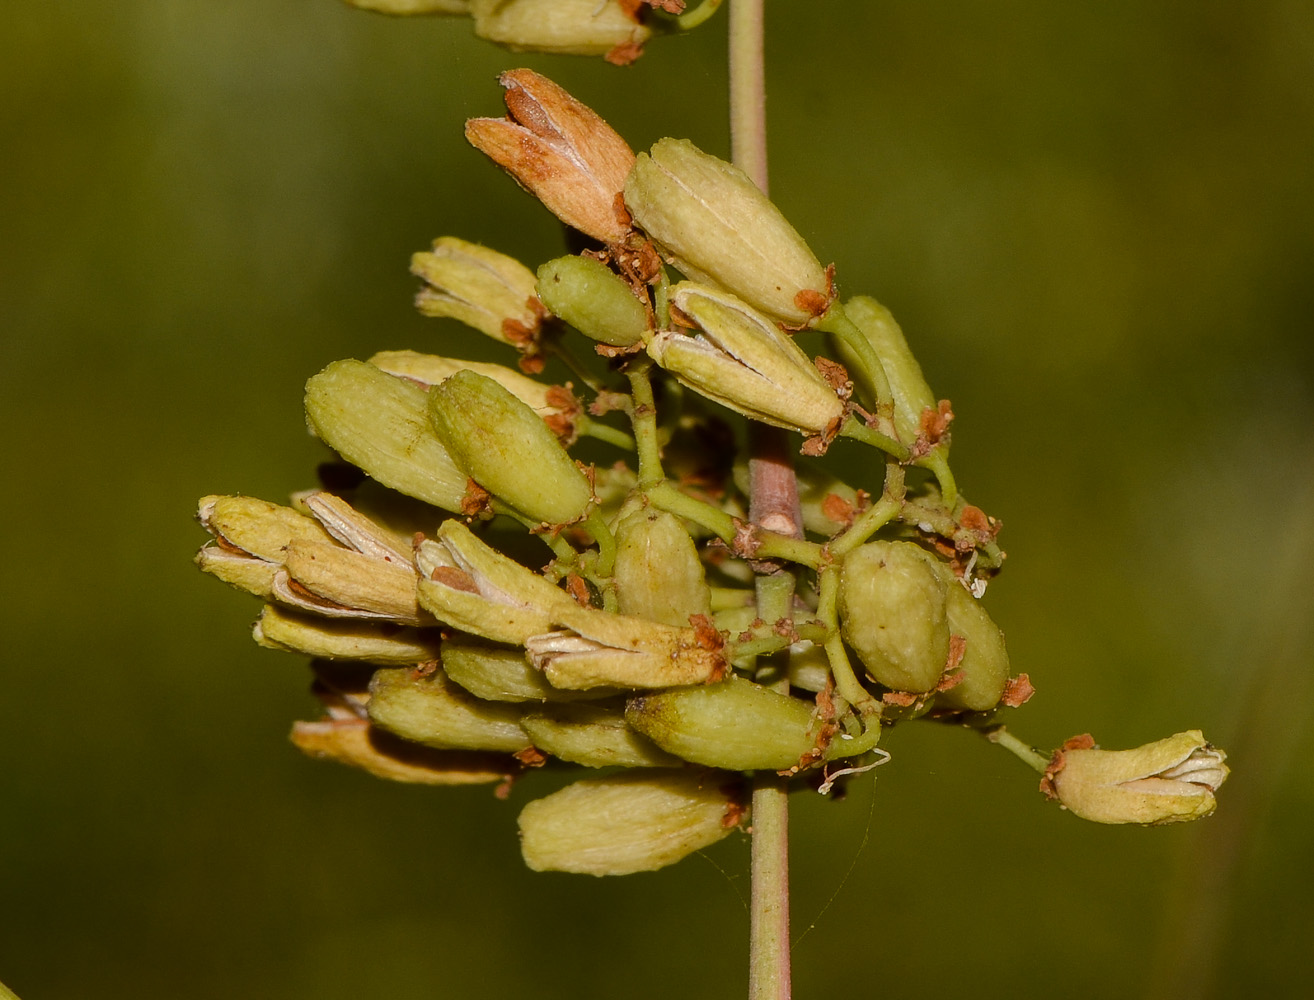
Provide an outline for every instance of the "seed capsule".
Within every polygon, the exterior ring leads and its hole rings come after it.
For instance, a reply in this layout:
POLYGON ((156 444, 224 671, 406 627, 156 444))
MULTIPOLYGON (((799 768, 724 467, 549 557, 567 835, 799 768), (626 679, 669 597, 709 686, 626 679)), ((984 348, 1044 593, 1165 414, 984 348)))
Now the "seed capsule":
POLYGON ((648 328, 647 310, 631 289, 618 275, 599 261, 589 257, 565 256, 546 262, 537 271, 537 295, 548 310, 591 339, 614 347, 628 347, 640 342, 648 328))
POLYGON ((720 840, 732 830, 744 810, 731 775, 711 773, 668 772, 656 774, 628 774, 578 781, 544 798, 527 803, 519 818, 522 854, 528 867, 536 871, 564 871, 597 875, 617 875, 660 869, 720 840))

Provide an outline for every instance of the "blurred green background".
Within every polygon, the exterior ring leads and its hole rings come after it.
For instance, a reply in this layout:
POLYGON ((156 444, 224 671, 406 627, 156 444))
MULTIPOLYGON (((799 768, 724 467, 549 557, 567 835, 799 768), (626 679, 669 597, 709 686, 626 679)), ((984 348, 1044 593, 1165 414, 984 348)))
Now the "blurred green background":
MULTIPOLYGON (((507 53, 475 40, 462 20, 388 20, 327 0, 81 0, 9 5, 0 39, 0 400, 8 484, 1 494, 4 688, 0 688, 0 977, 26 1000, 135 997, 233 998, 727 997, 745 991, 747 846, 738 836, 665 872, 612 880, 528 873, 519 862, 514 820, 534 781, 500 803, 487 791, 398 787, 300 757, 285 740, 292 719, 314 715, 303 664, 249 642, 256 605, 193 570, 195 498, 214 491, 279 498, 308 485, 321 453, 303 429, 302 382, 332 359, 405 346, 469 356, 475 334, 414 314, 407 256, 440 234, 462 235, 536 263, 561 251, 560 227, 460 139, 465 117, 501 113, 498 70, 527 64, 558 78, 641 148, 668 134, 726 153, 723 14, 691 36, 655 42, 636 66, 507 53)), ((937 392, 955 401, 955 470, 969 497, 1003 520, 1008 566, 987 601, 1040 692, 1013 727, 1040 747, 1089 730, 1107 747, 1131 746, 1196 726, 1229 750, 1234 769, 1215 817, 1190 827, 1144 830, 1088 826, 1040 800, 1032 772, 962 730, 907 726, 889 735, 894 761, 837 804, 800 794, 793 809, 796 996, 1205 997, 1303 995, 1314 922, 1313 731, 1314 331, 1314 9, 1299 0, 1054 3, 774 3, 768 4, 772 194, 849 292, 875 293, 899 316, 937 392)))

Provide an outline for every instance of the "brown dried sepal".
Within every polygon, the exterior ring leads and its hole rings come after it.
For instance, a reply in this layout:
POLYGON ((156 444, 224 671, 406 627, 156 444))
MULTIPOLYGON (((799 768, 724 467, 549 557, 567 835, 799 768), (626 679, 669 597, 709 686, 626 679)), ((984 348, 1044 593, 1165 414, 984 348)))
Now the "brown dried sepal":
POLYGON ((810 436, 805 439, 800 450, 801 454, 811 457, 818 457, 824 455, 837 437, 845 416, 841 415, 830 421, 825 429, 819 434, 810 436))
POLYGON ((530 746, 515 753, 511 756, 526 768, 536 768, 544 766, 548 760, 548 756, 536 747, 530 746))
POLYGON ((1067 739, 1053 754, 1045 771, 1040 783, 1040 789, 1050 799, 1057 800, 1058 796, 1054 781, 1055 777, 1062 771, 1066 764, 1066 753, 1070 750, 1077 750, 1094 749, 1097 745, 1090 733, 1078 735, 1067 739))
POLYGON ((460 513, 469 520, 490 518, 493 513, 491 505, 491 494, 471 478, 467 478, 466 489, 462 497, 460 513))
POLYGON ((1027 702, 1035 693, 1035 689, 1026 673, 1022 673, 1017 676, 1008 679, 1000 702, 1005 707, 1016 708, 1027 702))
POLYGON ((792 332, 807 328, 816 318, 826 314, 837 294, 834 283, 835 265, 832 263, 825 268, 826 286, 825 292, 806 288, 796 293, 792 302, 799 310, 810 314, 810 319, 798 326, 781 325, 783 329, 792 332))
POLYGON ((549 386, 545 398, 547 405, 553 408, 553 412, 543 416, 543 420, 565 447, 573 444, 578 437, 577 418, 582 411, 582 404, 571 390, 571 386, 568 382, 566 386, 549 386))

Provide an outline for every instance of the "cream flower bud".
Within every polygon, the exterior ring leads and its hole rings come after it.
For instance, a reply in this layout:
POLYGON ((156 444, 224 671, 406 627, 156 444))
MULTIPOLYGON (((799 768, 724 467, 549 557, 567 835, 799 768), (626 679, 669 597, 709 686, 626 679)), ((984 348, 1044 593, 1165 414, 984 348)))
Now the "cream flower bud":
POLYGON ((412 255, 411 271, 427 283, 416 296, 416 306, 427 316, 454 318, 500 342, 521 346, 533 340, 540 327, 541 314, 535 307, 535 275, 515 259, 483 246, 452 237, 443 237, 434 241, 432 251, 412 255))
POLYGON ((440 630, 399 626, 391 623, 327 618, 283 608, 276 605, 267 605, 253 628, 253 638, 263 647, 306 654, 316 658, 354 660, 389 666, 426 662, 438 658, 441 644, 440 630))
POLYGON ((450 679, 477 697, 488 701, 525 702, 569 701, 607 697, 620 693, 612 689, 596 689, 584 692, 562 690, 552 687, 545 677, 528 662, 523 649, 463 642, 449 641, 443 645, 441 657, 443 669, 450 679))
MULTIPOLYGON (((510 119, 474 118, 466 122, 466 139, 491 158, 562 221, 603 242, 619 243, 629 234, 628 222, 617 213, 617 202, 635 157, 623 139, 598 115, 548 79, 528 69, 510 70, 500 76, 510 119)), ((595 0, 580 0, 592 9, 599 8, 595 0)), ((563 5, 553 0, 548 6, 559 8, 563 5)))
POLYGON ((367 707, 371 721, 376 725, 404 739, 438 748, 518 752, 531 744, 519 721, 521 709, 514 705, 481 701, 448 680, 442 670, 422 671, 407 668, 377 670, 370 684, 370 696, 367 707))
POLYGON ((564 871, 602 876, 656 870, 723 839, 736 825, 745 810, 733 778, 723 773, 694 774, 683 772, 628 774, 578 781, 544 798, 527 803, 519 818, 522 854, 528 867, 536 871, 564 871))
POLYGON ((710 593, 696 547, 688 532, 674 515, 652 507, 635 507, 620 517, 615 529, 616 553, 612 577, 620 612, 677 627, 688 625, 691 616, 711 614, 710 593))
POLYGON ((648 328, 647 310, 631 289, 616 273, 596 259, 585 256, 565 256, 547 262, 538 268, 537 294, 547 309, 591 339, 615 347, 630 347, 641 340, 648 328))
POLYGON ((520 722, 536 748, 562 760, 588 767, 675 767, 681 763, 678 759, 662 751, 652 741, 628 726, 621 704, 567 704, 559 705, 526 714, 520 722))
POLYGON ((698 149, 690 141, 664 138, 638 157, 624 188, 625 202, 635 221, 688 277, 721 285, 772 317, 793 326, 804 326, 824 310, 830 298, 827 274, 797 231, 742 170, 698 149))
POLYGON ((701 328, 695 337, 667 330, 657 333, 648 344, 648 353, 659 365, 695 391, 755 420, 810 434, 832 431, 843 416, 843 402, 797 345, 766 318, 730 293, 691 282, 681 282, 672 289, 671 303, 701 328))
POLYGON ((341 456, 385 486, 452 512, 460 511, 468 478, 455 464, 429 424, 426 391, 361 361, 346 360, 333 363, 307 381, 305 403, 307 420, 312 430, 341 456))
POLYGON ((468 15, 470 11, 470 0, 345 0, 349 5, 390 15, 427 15, 431 14, 452 15, 468 15))
POLYGON ((842 634, 873 679, 894 691, 928 692, 938 684, 948 662, 950 635, 946 608, 947 586, 933 556, 910 541, 874 541, 857 548, 845 557, 841 573, 839 609, 842 634))
POLYGON ((1073 738, 1055 753, 1041 785, 1042 791, 1081 818, 1097 822, 1115 824, 1132 823, 1154 825, 1189 821, 1209 815, 1216 807, 1215 792, 1228 776, 1225 753, 1207 743, 1199 730, 1189 731, 1128 751, 1099 750, 1089 736, 1073 738))
POLYGON ((419 602, 441 622, 493 641, 521 645, 530 637, 545 632, 554 625, 558 609, 579 607, 570 597, 547 580, 488 546, 457 520, 447 520, 440 527, 437 539, 422 541, 415 556, 421 575, 417 588, 419 602))
POLYGON ((579 55, 608 55, 619 49, 613 60, 631 62, 652 32, 637 20, 636 5, 623 3, 618 0, 471 0, 471 12, 475 17, 475 35, 517 51, 532 51, 579 55))
POLYGON ((436 433, 459 467, 481 487, 533 519, 554 525, 572 522, 582 517, 591 503, 591 491, 587 478, 561 445, 556 435, 534 411, 494 380, 467 369, 457 372, 429 392, 429 416, 436 433))
POLYGON ((484 784, 507 779, 516 769, 512 758, 486 753, 439 750, 407 742, 373 727, 364 719, 334 719, 315 722, 295 722, 291 735, 292 743, 311 757, 331 760, 359 768, 378 778, 406 783, 446 786, 484 784))

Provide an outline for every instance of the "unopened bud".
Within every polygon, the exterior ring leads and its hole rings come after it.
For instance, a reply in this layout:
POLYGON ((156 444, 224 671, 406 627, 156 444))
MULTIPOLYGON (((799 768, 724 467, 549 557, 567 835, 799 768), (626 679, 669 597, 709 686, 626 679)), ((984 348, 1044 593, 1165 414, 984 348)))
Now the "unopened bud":
POLYGON ((528 803, 519 817, 522 854, 528 867, 536 871, 562 871, 598 875, 618 875, 655 870, 671 864, 722 839, 734 828, 744 809, 731 775, 670 772, 654 774, 623 774, 606 778, 580 780, 546 797, 528 803))
POLYGON ((680 761, 663 751, 628 725, 621 705, 570 704, 560 705, 526 714, 520 721, 536 748, 561 760, 589 767, 671 767, 680 765, 680 761))
POLYGON ((238 549, 259 559, 280 564, 285 549, 295 541, 330 543, 332 538, 318 521, 291 508, 252 497, 238 496, 206 496, 199 502, 197 518, 205 529, 213 535, 229 550, 238 549))
POLYGON ((589 482, 540 416, 496 381, 467 369, 458 372, 429 391, 429 414, 435 431, 459 467, 480 486, 532 519, 551 524, 569 523, 582 517, 592 500, 589 482))
POLYGON ((421 576, 416 588, 420 603, 439 620, 461 630, 495 641, 518 645, 552 627, 558 609, 579 607, 570 597, 547 580, 488 546, 457 520, 447 520, 440 526, 437 539, 422 541, 415 557, 421 576))
POLYGON ((670 690, 636 696, 629 701, 625 716, 630 725, 653 740, 660 747, 688 761, 733 771, 790 769, 811 755, 823 758, 826 747, 819 745, 823 726, 811 704, 734 676, 718 684, 670 690))
MULTIPOLYGON (((477 118, 466 121, 466 137, 566 224, 606 243, 620 243, 629 232, 628 223, 617 215, 617 202, 635 157, 623 139, 598 115, 548 79, 526 68, 503 73, 500 78, 510 116, 506 119, 477 118)), ((572 0, 573 5, 599 10, 596 0, 572 0)), ((559 10, 564 6, 555 0, 547 0, 542 9, 559 10)))
POLYGON ((399 16, 440 14, 447 15, 468 15, 470 11, 470 0, 344 0, 350 5, 358 8, 375 11, 386 14, 399 16))
POLYGON ((477 697, 488 701, 528 702, 565 701, 605 697, 617 693, 610 689, 581 692, 560 690, 549 684, 542 672, 530 666, 523 649, 461 642, 448 642, 442 646, 442 666, 450 679, 477 697))
POLYGON ((449 511, 460 511, 468 477, 457 466, 429 424, 426 391, 361 361, 346 360, 333 363, 307 382, 305 404, 309 426, 326 444, 381 484, 449 511))
POLYGON ((681 282, 672 290, 671 303, 700 326, 701 332, 694 337, 668 330, 657 333, 648 344, 648 353, 662 368, 699 393, 755 420, 807 433, 820 433, 836 428, 844 412, 842 401, 796 344, 765 317, 729 293, 691 282, 681 282))
POLYGON ((640 154, 625 185, 625 203, 636 222, 689 278, 718 284, 774 318, 793 326, 803 326, 825 310, 830 298, 827 274, 802 238, 750 178, 737 167, 705 153, 686 140, 662 138, 648 154, 640 154))
POLYGON ((629 347, 639 342, 648 328, 647 310, 631 289, 616 273, 596 259, 582 256, 565 256, 547 262, 538 268, 537 295, 547 309, 590 339, 616 347, 629 347))
POLYGON ((1132 750, 1110 751, 1098 749, 1089 735, 1069 740, 1053 757, 1041 785, 1043 791, 1079 817, 1096 822, 1115 824, 1133 823, 1155 825, 1188 821, 1209 815, 1216 807, 1215 792, 1228 776, 1225 753, 1207 743, 1199 730, 1192 730, 1132 750))
MULTIPOLYGON (((287 576, 305 593, 296 595, 318 600, 328 605, 324 607, 296 601, 297 605, 326 614, 353 617, 383 618, 410 625, 433 624, 432 618, 420 609, 415 594, 417 575, 412 564, 384 560, 348 549, 336 543, 320 543, 300 541, 290 544, 282 557, 287 576)), ((274 594, 280 595, 277 576, 274 594)))
POLYGON ((438 630, 399 626, 390 623, 343 619, 331 619, 312 614, 301 613, 274 605, 267 605, 253 628, 253 636, 258 644, 265 647, 306 654, 316 658, 354 660, 390 666, 431 661, 439 656, 441 638, 438 630))
POLYGON ((475 32, 478 36, 517 51, 532 51, 576 55, 607 55, 620 50, 612 59, 624 62, 631 61, 652 32, 638 21, 636 11, 638 5, 617 0, 471 0, 471 11, 475 19, 475 32))
POLYGON ((441 669, 425 671, 407 668, 377 670, 370 684, 370 696, 367 707, 371 721, 376 725, 404 739, 438 748, 517 752, 531 743, 519 722, 521 710, 518 706, 481 701, 449 681, 441 669))
POLYGON ((482 784, 503 780, 515 771, 512 759, 492 754, 439 750, 406 742, 372 727, 367 721, 359 719, 335 719, 316 722, 296 722, 291 733, 291 742, 310 757, 331 760, 359 768, 376 777, 397 782, 443 786, 482 784))
POLYGON ((565 388, 540 382, 506 366, 487 362, 468 361, 403 350, 379 352, 369 359, 369 363, 389 373, 429 387, 439 384, 458 372, 468 370, 497 382, 547 422, 567 420, 579 405, 565 388))
POLYGON ((958 673, 952 686, 946 688, 936 697, 936 706, 973 711, 987 711, 995 707, 1003 695, 1008 678, 1009 662, 1002 632, 986 612, 979 599, 975 598, 961 585, 955 581, 948 583, 946 608, 949 631, 962 641, 961 656, 955 668, 958 673))
POLYGON ((621 518, 616 526, 616 552, 613 576, 620 612, 677 627, 687 625, 692 615, 711 615, 710 593, 696 547, 688 532, 674 515, 651 507, 637 507, 621 518))
POLYGON ((845 556, 839 594, 840 628, 873 680, 895 691, 926 692, 936 687, 947 664, 950 638, 946 609, 947 587, 932 556, 910 541, 872 541, 845 556))
POLYGON ((432 251, 413 254, 410 270, 427 284, 417 295, 416 305, 426 316, 454 318, 498 341, 521 347, 532 341, 540 328, 541 316, 534 306, 535 274, 515 259, 483 246, 452 237, 444 237, 434 241, 432 251))

